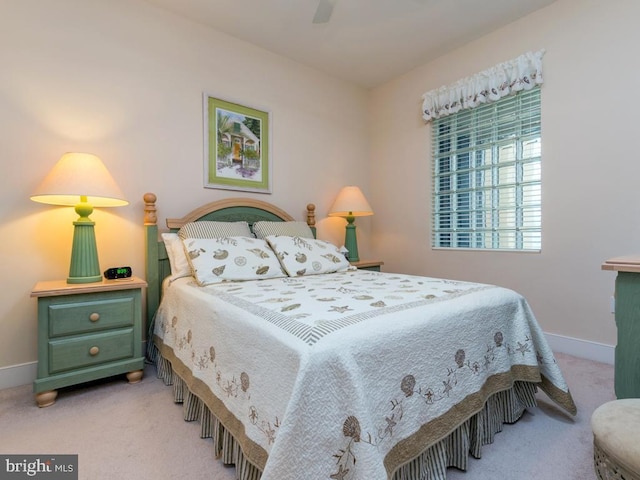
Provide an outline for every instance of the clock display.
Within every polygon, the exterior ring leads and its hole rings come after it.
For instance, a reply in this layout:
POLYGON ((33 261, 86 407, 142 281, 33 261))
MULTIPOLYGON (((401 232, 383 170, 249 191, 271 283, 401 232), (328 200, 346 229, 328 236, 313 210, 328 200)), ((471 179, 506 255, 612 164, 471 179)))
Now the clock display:
POLYGON ((116 279, 127 278, 131 277, 132 271, 131 267, 125 266, 127 267, 115 267, 105 270, 104 274, 105 278, 110 279, 116 279))

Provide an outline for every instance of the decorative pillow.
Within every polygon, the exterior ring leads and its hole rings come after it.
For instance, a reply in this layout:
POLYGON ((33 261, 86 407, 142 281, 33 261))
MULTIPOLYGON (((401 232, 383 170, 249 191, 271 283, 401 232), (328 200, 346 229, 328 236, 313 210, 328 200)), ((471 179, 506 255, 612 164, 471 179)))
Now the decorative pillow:
POLYGON ((275 221, 259 221, 254 223, 253 230, 255 237, 265 239, 270 235, 309 238, 314 238, 313 232, 306 222, 298 221, 279 222, 275 221))
POLYGON ((192 271, 187 259, 182 242, 177 233, 162 233, 161 236, 166 248, 171 269, 171 275, 172 279, 175 279, 192 275, 192 271))
POLYGON ((178 234, 181 239, 192 238, 215 238, 240 236, 253 237, 249 224, 245 221, 232 222, 212 221, 199 221, 185 224, 180 229, 178 234))
POLYGON ((282 266, 289 276, 293 277, 298 276, 338 272, 348 270, 350 265, 346 258, 332 243, 321 240, 298 237, 282 236, 269 236, 266 240, 276 254, 282 266))
POLYGON ((191 238, 183 240, 188 260, 197 283, 202 286, 227 281, 239 281, 282 277, 286 276, 275 254, 265 240, 248 237, 226 237, 222 238, 208 239, 191 238))

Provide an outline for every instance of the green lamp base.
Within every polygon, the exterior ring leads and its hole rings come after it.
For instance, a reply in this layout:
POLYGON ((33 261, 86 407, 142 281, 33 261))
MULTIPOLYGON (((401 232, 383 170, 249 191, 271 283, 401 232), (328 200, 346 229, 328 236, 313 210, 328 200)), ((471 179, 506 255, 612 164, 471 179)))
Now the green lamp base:
POLYGON ((352 216, 347 216, 346 219, 348 223, 346 226, 345 241, 345 247, 348 251, 348 258, 350 262, 358 262, 359 260, 356 231, 356 227, 354 223, 356 217, 352 216))
POLYGON ((76 206, 76 211, 80 216, 77 221, 73 222, 74 226, 74 232, 69 276, 67 279, 67 284, 78 284, 98 282, 102 280, 102 277, 99 266, 94 226, 96 224, 87 217, 93 210, 87 203, 82 203, 76 206))

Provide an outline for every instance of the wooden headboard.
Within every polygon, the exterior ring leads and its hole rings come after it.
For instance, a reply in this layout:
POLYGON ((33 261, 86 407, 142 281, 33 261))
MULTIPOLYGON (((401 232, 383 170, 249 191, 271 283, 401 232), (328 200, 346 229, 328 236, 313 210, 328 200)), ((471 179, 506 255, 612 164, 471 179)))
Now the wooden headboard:
MULTIPOLYGON (((267 202, 249 198, 230 198, 209 203, 197 208, 181 218, 166 218, 166 225, 170 231, 176 232, 186 223, 203 220, 232 222, 237 221, 247 221, 252 228, 256 221, 295 221, 293 217, 283 210, 267 202)), ((147 288, 147 325, 150 325, 160 302, 162 290, 162 282, 171 273, 168 257, 164 244, 159 235, 157 222, 156 195, 152 193, 144 194, 145 260, 147 288)), ((315 237, 315 204, 308 204, 306 208, 306 222, 311 228, 315 237)))

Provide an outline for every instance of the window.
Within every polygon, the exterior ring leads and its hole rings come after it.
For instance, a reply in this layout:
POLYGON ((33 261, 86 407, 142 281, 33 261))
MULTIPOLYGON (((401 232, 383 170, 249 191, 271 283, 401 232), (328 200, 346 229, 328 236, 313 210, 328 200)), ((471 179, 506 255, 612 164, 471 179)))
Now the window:
POLYGON ((471 109, 467 109, 432 121, 433 155, 433 232, 432 243, 434 248, 460 248, 506 250, 541 250, 541 137, 540 88, 536 87, 471 109))

